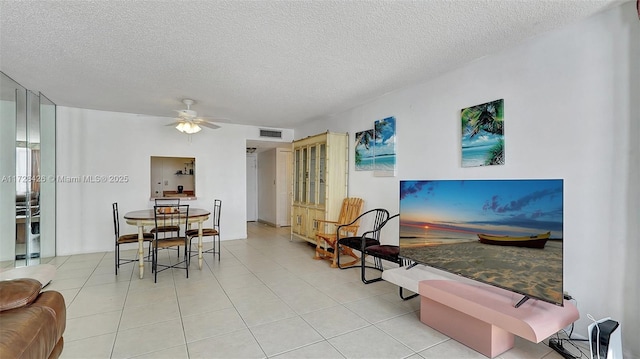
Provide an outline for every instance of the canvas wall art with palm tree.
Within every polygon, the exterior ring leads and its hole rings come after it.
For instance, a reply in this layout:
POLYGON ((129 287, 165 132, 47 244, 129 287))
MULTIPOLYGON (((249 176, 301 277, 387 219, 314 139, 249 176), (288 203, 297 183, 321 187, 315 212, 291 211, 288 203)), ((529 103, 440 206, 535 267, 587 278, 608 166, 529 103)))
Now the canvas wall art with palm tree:
POLYGON ((374 176, 395 176, 396 164, 396 152, 395 148, 396 140, 396 121, 395 117, 388 117, 381 120, 374 121, 374 176))
POLYGON ((499 99, 494 101, 466 108, 461 110, 462 152, 462 167, 488 166, 491 165, 501 165, 505 164, 504 141, 504 99, 499 99))
POLYGON ((355 144, 355 171, 372 171, 374 168, 374 149, 373 145, 374 141, 374 132, 373 128, 368 130, 359 132, 356 133, 355 144))

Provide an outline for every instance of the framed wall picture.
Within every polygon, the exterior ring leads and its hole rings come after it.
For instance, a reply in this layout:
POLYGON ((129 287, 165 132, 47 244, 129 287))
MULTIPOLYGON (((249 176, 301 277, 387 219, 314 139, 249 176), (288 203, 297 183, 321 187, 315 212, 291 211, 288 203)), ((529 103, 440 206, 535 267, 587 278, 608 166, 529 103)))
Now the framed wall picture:
POLYGON ((502 165, 505 163, 504 140, 504 100, 500 99, 494 101, 466 108, 461 110, 461 147, 462 167, 472 167, 481 166, 502 165))
POLYGON ((359 132, 356 133, 355 142, 355 161, 355 171, 372 171, 374 168, 374 132, 373 128, 368 130, 359 132))
POLYGON ((395 117, 389 117, 384 119, 375 121, 374 126, 374 176, 395 176, 396 166, 396 121, 395 117))

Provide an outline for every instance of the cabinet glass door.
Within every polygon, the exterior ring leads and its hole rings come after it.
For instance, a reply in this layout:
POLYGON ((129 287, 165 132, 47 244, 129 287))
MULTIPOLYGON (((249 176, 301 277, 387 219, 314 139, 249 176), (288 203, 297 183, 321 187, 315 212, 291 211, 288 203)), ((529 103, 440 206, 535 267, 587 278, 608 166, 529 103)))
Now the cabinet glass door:
POLYGON ((303 174, 302 178, 302 182, 301 195, 302 193, 301 202, 303 203, 307 203, 308 199, 308 191, 307 193, 308 185, 308 179, 309 175, 308 168, 308 150, 305 146, 302 151, 302 170, 303 174))
POLYGON ((317 181, 317 174, 316 170, 317 158, 317 150, 316 146, 311 146, 309 150, 309 199, 308 203, 313 205, 317 203, 316 185, 317 181))
POLYGON ((296 149, 294 156, 294 171, 293 173, 294 177, 293 181, 294 185, 293 191, 294 195, 294 202, 299 204, 300 200, 300 184, 302 180, 302 174, 303 172, 301 168, 301 153, 300 149, 296 149))
POLYGON ((318 180, 319 184, 318 185, 318 189, 319 195, 318 202, 320 205, 324 205, 326 201, 325 199, 326 195, 326 144, 319 144, 319 161, 318 180))

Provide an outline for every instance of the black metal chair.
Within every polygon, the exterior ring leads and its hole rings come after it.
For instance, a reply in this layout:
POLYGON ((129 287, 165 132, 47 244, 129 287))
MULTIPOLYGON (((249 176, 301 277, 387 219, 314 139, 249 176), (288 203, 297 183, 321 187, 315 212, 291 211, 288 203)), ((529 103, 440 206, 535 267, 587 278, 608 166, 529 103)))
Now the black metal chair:
MULTIPOLYGON (((120 245, 128 243, 138 243, 138 234, 128 234, 120 235, 119 214, 118 205, 115 201, 112 205, 115 241, 115 275, 118 275, 118 270, 121 264, 125 264, 138 261, 138 258, 134 259, 120 259, 120 245)), ((143 240, 149 243, 149 254, 147 257, 148 259, 151 254, 151 243, 154 239, 154 235, 150 233, 143 233, 143 240)))
POLYGON ((154 233, 152 262, 153 272, 155 273, 154 282, 157 282, 157 273, 172 268, 178 268, 186 270, 187 279, 189 275, 189 261, 190 257, 187 249, 188 243, 188 238, 185 234, 181 236, 182 228, 186 230, 188 223, 189 205, 154 205, 155 228, 160 228, 177 227, 179 231, 157 231, 154 233), (184 256, 183 260, 172 264, 159 264, 158 249, 171 248, 184 246, 184 256), (158 271, 158 267, 163 268, 158 271))
MULTIPOLYGON (((213 237, 213 248, 205 251, 202 253, 212 253, 215 260, 216 252, 218 255, 218 260, 220 260, 221 253, 220 234, 220 223, 221 205, 222 201, 218 199, 214 199, 213 222, 213 228, 202 228, 202 237, 211 236, 213 237), (218 241, 218 248, 216 251, 216 237, 218 241)), ((199 253, 197 251, 193 252, 191 248, 192 242, 193 239, 198 237, 198 229, 190 229, 186 231, 186 234, 189 238, 189 251, 191 254, 191 256, 195 256, 199 253)))
POLYGON ((359 216, 351 223, 341 225, 336 228, 338 238, 336 248, 337 266, 341 269, 353 268, 358 266, 362 268, 362 279, 365 284, 364 271, 367 266, 365 263, 365 248, 374 245, 379 245, 380 232, 383 226, 389 217, 389 212, 385 209, 377 208, 366 211, 359 216), (360 251, 360 265, 348 265, 343 267, 340 263, 340 257, 341 247, 346 247, 360 251), (361 221, 361 228, 367 228, 367 222, 369 222, 368 227, 370 229, 364 231, 361 236, 340 238, 341 227, 351 225, 357 221, 361 221))
MULTIPOLYGON (((156 206, 180 206, 180 198, 156 198, 154 201, 156 206)), ((159 228, 155 227, 150 230, 150 232, 153 236, 157 232, 172 232, 177 236, 180 230, 179 226, 165 226, 159 228)), ((179 247, 173 249, 177 250, 177 258, 181 257, 180 256, 180 252, 179 247)))
MULTIPOLYGON (((369 256, 373 257, 374 265, 373 267, 367 267, 376 269, 380 271, 384 271, 382 260, 384 260, 398 264, 399 267, 413 265, 413 261, 400 257, 400 247, 395 245, 389 245, 377 244, 369 246, 364 249, 364 253, 369 256)), ((382 280, 382 277, 371 279, 366 279, 365 272, 365 268, 363 265, 362 270, 362 281, 366 284, 382 280)), ((402 287, 399 286, 399 294, 402 299, 407 300, 415 297, 419 294, 413 294, 405 297, 402 287)), ((383 225, 383 226, 393 219, 399 217, 399 214, 395 214, 388 219, 383 225)))

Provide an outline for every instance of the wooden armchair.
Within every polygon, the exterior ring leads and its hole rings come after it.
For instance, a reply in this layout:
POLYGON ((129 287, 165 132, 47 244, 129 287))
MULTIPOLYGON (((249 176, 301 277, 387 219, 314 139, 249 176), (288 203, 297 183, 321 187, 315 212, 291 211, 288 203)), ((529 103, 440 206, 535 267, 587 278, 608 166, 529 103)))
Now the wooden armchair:
MULTIPOLYGON (((359 228, 359 220, 356 220, 361 213, 364 205, 363 199, 359 198, 344 198, 340 213, 337 221, 317 220, 318 224, 317 230, 315 235, 316 239, 316 251, 314 259, 326 259, 332 261, 331 268, 337 268, 337 257, 336 242, 338 238, 356 236, 359 228), (341 229, 338 231, 338 226, 341 229)), ((360 258, 352 252, 348 247, 343 253, 349 255, 356 259, 360 258)))

